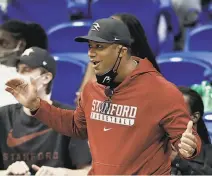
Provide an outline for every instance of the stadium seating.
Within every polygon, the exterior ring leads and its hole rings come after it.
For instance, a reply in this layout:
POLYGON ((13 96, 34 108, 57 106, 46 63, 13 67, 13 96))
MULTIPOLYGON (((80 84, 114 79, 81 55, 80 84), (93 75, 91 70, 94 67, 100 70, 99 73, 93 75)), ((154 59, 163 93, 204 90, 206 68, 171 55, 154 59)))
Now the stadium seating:
POLYGON ((179 85, 190 86, 193 84, 199 83, 203 80, 211 80, 212 72, 212 66, 211 62, 208 61, 212 54, 208 53, 207 52, 204 56, 204 53, 197 53, 181 52, 178 52, 174 53, 170 53, 162 54, 157 57, 157 61, 160 67, 162 73, 166 79, 175 84, 179 86, 179 85), (208 58, 204 57, 207 55, 208 58))
POLYGON ((52 93, 52 99, 55 100, 74 106, 75 105, 74 100, 76 97, 76 93, 78 90, 80 86, 85 73, 88 61, 88 57, 87 54, 77 53, 64 53, 62 54, 54 54, 54 56, 57 62, 57 73, 54 81, 52 93))
POLYGON ((92 21, 77 21, 73 22, 63 23, 55 26, 49 29, 47 33, 48 34, 49 42, 49 50, 51 53, 55 53, 74 52, 82 52, 87 53, 88 47, 88 45, 84 43, 78 43, 74 41, 74 39, 76 36, 87 35, 88 32, 92 23, 92 21))
MULTIPOLYGON (((117 13, 124 13, 122 12, 130 13, 136 16, 139 20, 143 26, 146 33, 147 38, 151 48, 156 55, 160 52, 161 48, 159 41, 158 32, 158 22, 161 14, 167 16, 166 20, 171 20, 167 23, 170 23, 170 25, 175 24, 177 25, 172 26, 172 28, 176 33, 179 29, 175 27, 178 26, 175 21, 172 24, 173 19, 176 19, 176 16, 174 17, 173 9, 170 5, 170 0, 169 0, 165 3, 161 0, 143 0, 139 1, 135 0, 125 0, 124 4, 123 5, 123 0, 100 0, 95 3, 92 4, 92 16, 94 20, 97 19, 110 16, 117 13), (101 11, 103 8, 108 10, 105 10, 101 11)), ((169 46, 171 46, 165 42, 165 43, 162 47, 169 46)), ((170 36, 166 39, 170 40, 170 36)), ((163 51, 167 50, 164 47, 163 51)))
POLYGON ((186 39, 185 44, 185 51, 212 51, 212 47, 211 43, 212 39, 212 24, 208 24, 208 25, 199 26, 193 29, 187 31, 186 39))
POLYGON ((65 0, 16 0, 8 3, 7 10, 7 14, 10 19, 17 19, 25 21, 31 21, 36 22, 40 24, 46 29, 47 29, 58 24, 69 21, 69 15, 67 7, 67 4, 65 0))

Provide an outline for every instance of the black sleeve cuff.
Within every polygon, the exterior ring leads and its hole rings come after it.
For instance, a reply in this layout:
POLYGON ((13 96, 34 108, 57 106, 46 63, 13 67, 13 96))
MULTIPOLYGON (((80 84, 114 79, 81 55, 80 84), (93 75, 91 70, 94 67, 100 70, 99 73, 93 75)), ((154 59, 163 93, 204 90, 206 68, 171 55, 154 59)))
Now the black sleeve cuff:
POLYGON ((173 160, 171 165, 174 167, 175 167, 181 170, 188 169, 189 165, 188 166, 188 161, 184 159, 180 158, 181 157, 177 155, 175 159, 173 160))

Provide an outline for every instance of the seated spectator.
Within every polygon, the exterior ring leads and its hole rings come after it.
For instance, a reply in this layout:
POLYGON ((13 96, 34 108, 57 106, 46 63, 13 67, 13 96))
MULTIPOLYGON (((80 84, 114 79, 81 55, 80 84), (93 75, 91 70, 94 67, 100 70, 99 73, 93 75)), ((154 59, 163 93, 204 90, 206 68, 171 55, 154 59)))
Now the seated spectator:
POLYGON ((196 25, 198 21, 199 15, 202 9, 201 2, 201 0, 172 0, 172 4, 177 16, 178 16, 180 27, 180 31, 179 35, 175 36, 175 50, 182 50, 184 49, 185 35, 185 31, 186 27, 192 27, 196 25))
MULTIPOLYGON (((36 173, 30 168, 34 164, 33 168, 36 170, 37 166, 47 166, 54 167, 55 172, 59 170, 58 176, 70 171, 64 168, 72 169, 81 168, 88 165, 91 161, 91 158, 87 142, 87 140, 80 140, 72 138, 59 134, 35 118, 30 117, 31 115, 28 109, 24 108, 21 104, 12 104, 0 108, 0 139, 1 141, 0 146, 3 159, 3 169, 7 169, 7 174, 23 174, 36 173)), ((52 56, 45 50, 36 47, 32 47, 24 51, 17 63, 17 71, 23 79, 30 81, 30 79, 35 79, 38 95, 38 96, 47 101, 48 103, 61 108, 70 109, 70 107, 50 99, 52 82, 56 74, 56 62, 52 56)))
POLYGON ((33 46, 36 46, 45 49, 49 48, 48 47, 48 41, 47 36, 44 30, 40 25, 33 23, 28 23, 28 24, 21 21, 15 20, 10 20, 0 25, 0 78, 1 82, 0 87, 0 107, 14 103, 17 103, 13 96, 12 96, 8 93, 5 91, 5 87, 4 85, 8 80, 17 75, 16 70, 14 66, 14 60, 17 58, 14 56, 18 56, 22 54, 24 50, 33 46))
POLYGON ((191 160, 185 160, 180 158, 174 148, 171 156, 172 162, 172 174, 175 175, 212 175, 212 161, 211 157, 212 153, 212 149, 211 142, 207 129, 203 120, 204 108, 203 102, 199 94, 195 91, 189 88, 185 87, 179 87, 179 89, 182 93, 184 97, 186 103, 191 116, 191 118, 198 133, 201 138, 203 146, 200 155, 191 160))

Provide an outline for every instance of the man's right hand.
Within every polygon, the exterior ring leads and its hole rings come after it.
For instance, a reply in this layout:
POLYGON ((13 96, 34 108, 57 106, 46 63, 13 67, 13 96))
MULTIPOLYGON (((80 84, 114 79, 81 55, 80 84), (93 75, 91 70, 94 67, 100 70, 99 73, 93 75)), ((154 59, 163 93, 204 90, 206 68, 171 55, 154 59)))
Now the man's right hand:
POLYGON ((32 174, 29 172, 29 168, 24 161, 16 161, 16 162, 12 164, 7 168, 6 175, 23 175, 28 176, 32 174))
POLYGON ((31 110, 32 111, 36 110, 39 108, 40 102, 39 98, 37 96, 37 90, 35 81, 32 79, 28 82, 21 79, 11 79, 13 80, 9 80, 6 84, 6 91, 7 91, 13 95, 17 100, 17 101, 25 107, 31 110))

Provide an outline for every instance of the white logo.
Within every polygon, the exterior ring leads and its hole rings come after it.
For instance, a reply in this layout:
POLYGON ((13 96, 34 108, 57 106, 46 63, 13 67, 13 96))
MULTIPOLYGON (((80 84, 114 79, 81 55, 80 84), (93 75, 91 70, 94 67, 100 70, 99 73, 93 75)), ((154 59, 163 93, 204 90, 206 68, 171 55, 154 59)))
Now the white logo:
POLYGON ((34 51, 32 48, 28 48, 30 49, 26 49, 23 53, 22 56, 29 56, 31 52, 32 54, 34 51))
POLYGON ((108 76, 106 76, 103 81, 102 83, 104 83, 106 80, 108 84, 111 80, 112 79, 108 76))
POLYGON ((117 40, 121 40, 115 37, 114 40, 119 41, 117 40))
MULTIPOLYGON (((92 103, 91 113, 90 115, 90 119, 104 122, 112 124, 115 124, 127 126, 132 126, 135 124, 135 120, 137 115, 137 109, 139 109, 135 106, 119 104, 113 104, 113 103, 96 100, 94 99, 92 103), (100 106, 103 104, 105 104, 104 106, 100 106), (102 113, 103 112, 105 113, 102 113)), ((109 128, 104 128, 104 131, 108 131, 109 128)), ((106 127, 106 123, 105 125, 102 127, 106 127)))
POLYGON ((43 65, 46 66, 47 64, 47 62, 45 61, 43 61, 43 65))
POLYGON ((99 31, 100 27, 101 26, 97 23, 93 23, 93 28, 91 30, 95 31, 99 31))
POLYGON ((103 131, 105 132, 111 130, 113 128, 105 128, 105 126, 103 131))

